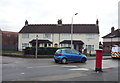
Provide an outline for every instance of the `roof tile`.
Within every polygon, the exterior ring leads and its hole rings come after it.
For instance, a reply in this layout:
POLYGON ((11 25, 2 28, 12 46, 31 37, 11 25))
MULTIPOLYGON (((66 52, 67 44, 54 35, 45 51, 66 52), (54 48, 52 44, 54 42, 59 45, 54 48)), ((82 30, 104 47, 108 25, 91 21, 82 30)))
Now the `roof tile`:
MULTIPOLYGON (((28 26, 24 26, 19 32, 20 33, 70 33, 71 31, 71 24, 63 24, 60 26, 57 24, 29 24, 28 26)), ((95 24, 73 24, 73 33, 99 33, 99 27, 95 24)))

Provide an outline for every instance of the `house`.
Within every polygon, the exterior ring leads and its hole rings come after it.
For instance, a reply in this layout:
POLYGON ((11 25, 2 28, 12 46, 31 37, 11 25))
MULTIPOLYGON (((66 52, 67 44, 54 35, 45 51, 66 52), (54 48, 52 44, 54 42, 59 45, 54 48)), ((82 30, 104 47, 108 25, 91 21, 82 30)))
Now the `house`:
MULTIPOLYGON (((36 37, 38 37, 38 46, 41 47, 70 47, 71 45, 71 24, 62 24, 62 20, 58 20, 58 23, 56 24, 29 24, 27 20, 25 21, 25 25, 19 32, 19 42, 18 47, 20 51, 26 47, 28 47, 35 46, 36 44, 36 37)), ((84 49, 82 48, 87 49, 87 52, 91 53, 95 53, 95 51, 94 50, 99 48, 99 22, 97 19, 96 24, 73 24, 73 48, 77 50, 81 51, 84 49)))
POLYGON ((16 32, 6 31, 2 31, 2 50, 18 50, 18 33, 16 32))
POLYGON ((104 54, 109 55, 111 54, 111 49, 112 47, 118 45, 116 46, 120 46, 120 29, 115 30, 115 28, 113 26, 111 29, 111 33, 108 34, 101 38, 103 38, 103 50, 104 54))

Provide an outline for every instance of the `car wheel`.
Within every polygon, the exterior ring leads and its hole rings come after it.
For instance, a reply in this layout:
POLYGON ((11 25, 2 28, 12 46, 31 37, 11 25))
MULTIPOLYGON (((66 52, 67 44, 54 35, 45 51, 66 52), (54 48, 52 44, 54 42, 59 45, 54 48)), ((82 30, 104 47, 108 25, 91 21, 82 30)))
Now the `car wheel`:
POLYGON ((86 59, 84 58, 82 58, 81 63, 85 63, 86 61, 86 59))
POLYGON ((61 61, 61 63, 66 64, 67 64, 67 59, 65 58, 64 57, 61 61))
POLYGON ((55 59, 55 63, 58 63, 60 61, 56 60, 55 59))

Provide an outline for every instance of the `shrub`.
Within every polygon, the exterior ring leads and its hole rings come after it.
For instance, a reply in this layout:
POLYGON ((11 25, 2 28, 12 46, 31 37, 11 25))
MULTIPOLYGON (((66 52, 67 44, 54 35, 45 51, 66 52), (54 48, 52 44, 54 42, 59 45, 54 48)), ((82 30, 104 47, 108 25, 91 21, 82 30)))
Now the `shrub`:
MULTIPOLYGON (((38 47, 38 55, 54 55, 54 53, 55 53, 57 49, 58 49, 60 48, 50 47, 38 47)), ((26 54, 35 55, 36 48, 34 47, 30 47, 28 48, 27 48, 23 51, 26 51, 24 53, 26 54)))

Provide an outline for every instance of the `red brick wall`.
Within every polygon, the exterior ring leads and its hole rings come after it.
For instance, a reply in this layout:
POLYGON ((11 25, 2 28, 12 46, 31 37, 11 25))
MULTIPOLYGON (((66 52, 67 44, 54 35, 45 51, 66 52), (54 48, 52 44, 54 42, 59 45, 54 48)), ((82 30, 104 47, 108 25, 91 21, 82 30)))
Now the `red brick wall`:
POLYGON ((6 50, 6 48, 10 49, 11 47, 9 46, 15 47, 13 46, 18 46, 18 33, 14 32, 10 32, 2 31, 2 44, 3 50, 5 48, 6 50), (5 47, 6 46, 8 47, 5 47))

